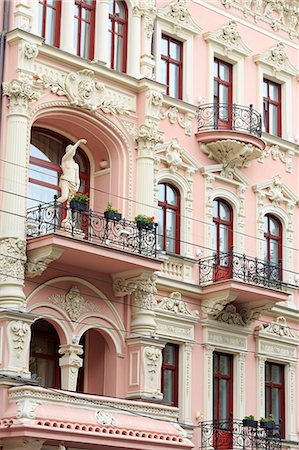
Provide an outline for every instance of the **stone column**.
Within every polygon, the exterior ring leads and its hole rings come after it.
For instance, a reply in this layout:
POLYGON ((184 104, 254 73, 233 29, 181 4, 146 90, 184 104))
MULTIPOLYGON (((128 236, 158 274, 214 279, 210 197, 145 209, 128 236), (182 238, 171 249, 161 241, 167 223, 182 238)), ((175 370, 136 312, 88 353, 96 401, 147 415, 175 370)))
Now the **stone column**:
POLYGON ((204 387, 203 385, 204 393, 203 391, 204 399, 204 416, 203 420, 206 421, 213 420, 213 353, 215 349, 213 346, 208 345, 204 345, 204 387))
POLYGON ((296 410, 296 404, 297 406, 296 399, 296 371, 297 365, 294 361, 286 366, 286 408, 286 438, 291 441, 296 441, 298 437, 297 433, 296 418, 297 417, 296 410))
POLYGON ((192 345, 186 343, 180 346, 179 363, 179 394, 180 416, 180 421, 191 425, 192 423, 191 407, 192 399, 192 345))
POLYGON ((108 39, 109 35, 108 29, 109 19, 109 0, 97 0, 96 7, 95 33, 95 44, 94 59, 103 63, 108 64, 108 49, 109 43, 108 39))
POLYGON ((68 0, 62 2, 61 17, 60 40, 60 48, 67 52, 75 54, 76 51, 74 47, 74 10, 75 12, 74 4, 74 0, 68 0))
POLYGON ((266 357, 258 355, 257 358, 257 417, 264 417, 265 415, 265 363, 267 359, 266 357))
POLYGON ((61 368, 61 389, 72 391, 76 391, 77 384, 78 372, 79 368, 83 366, 83 360, 78 356, 83 354, 83 349, 82 345, 70 344, 61 345, 59 350, 59 354, 64 355, 59 359, 59 364, 61 368))
POLYGON ((128 64, 127 70, 128 74, 136 78, 140 79, 140 54, 141 50, 140 45, 140 34, 141 22, 140 11, 138 7, 134 7, 132 13, 128 26, 128 49, 132 49, 135 51, 129 51, 127 57, 127 66, 128 64))
POLYGON ((5 450, 41 450, 43 445, 44 441, 39 439, 19 438, 11 438, 9 439, 7 438, 2 440, 2 449, 5 450))

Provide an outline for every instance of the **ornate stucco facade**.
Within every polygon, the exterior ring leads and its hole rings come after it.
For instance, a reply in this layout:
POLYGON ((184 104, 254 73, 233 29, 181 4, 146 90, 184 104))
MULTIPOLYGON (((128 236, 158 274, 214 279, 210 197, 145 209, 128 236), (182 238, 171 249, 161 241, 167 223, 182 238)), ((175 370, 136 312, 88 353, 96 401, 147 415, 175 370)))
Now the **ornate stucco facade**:
POLYGON ((0 450, 162 449, 237 448, 296 449, 298 445, 299 415, 298 323, 299 319, 299 175, 298 2, 290 0, 156 0, 64 0, 60 1, 14 0, 0 2, 2 77, 0 156, 0 450), (80 193, 88 193, 89 203, 83 212, 67 203, 58 203, 60 164, 65 145, 86 138, 75 156, 80 172, 80 193), (254 435, 241 422, 248 414, 260 418, 274 415, 275 429, 268 433, 258 426, 254 435), (123 214, 121 220, 104 215, 108 201, 123 214), (139 214, 155 218, 146 230, 133 219, 139 214), (51 43, 45 30, 55 30, 51 43), (216 390, 219 379, 223 390, 224 397, 216 390), (49 22, 50 9, 57 19, 49 22), (169 351, 176 357, 167 361, 169 351))

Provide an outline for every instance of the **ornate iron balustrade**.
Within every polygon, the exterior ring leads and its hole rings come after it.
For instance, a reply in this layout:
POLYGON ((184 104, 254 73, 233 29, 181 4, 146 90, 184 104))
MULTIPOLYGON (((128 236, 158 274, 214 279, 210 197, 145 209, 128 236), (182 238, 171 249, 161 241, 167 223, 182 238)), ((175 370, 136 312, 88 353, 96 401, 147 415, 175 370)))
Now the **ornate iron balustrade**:
POLYGON ((41 204, 37 207, 31 208, 27 210, 27 237, 34 237, 54 233, 58 231, 62 231, 71 236, 84 239, 93 243, 112 248, 132 252, 144 256, 156 257, 156 226, 151 230, 139 230, 135 222, 124 220, 118 222, 113 220, 108 220, 98 212, 91 210, 81 212, 70 208, 58 203, 54 199, 54 202, 41 204))
POLYGON ((202 422, 200 425, 201 431, 201 444, 199 448, 203 449, 207 448, 217 450, 231 449, 254 450, 281 450, 282 446, 281 441, 281 437, 280 426, 275 424, 274 429, 265 429, 259 426, 257 428, 245 426, 241 420, 228 419, 229 420, 202 422))
POLYGON ((248 107, 237 105, 235 104, 213 103, 200 106, 197 119, 198 123, 198 131, 211 130, 219 130, 224 129, 244 132, 261 138, 262 132, 262 119, 261 114, 254 110, 252 104, 248 107))
POLYGON ((231 251, 226 253, 218 253, 211 257, 203 258, 199 260, 199 284, 206 284, 231 279, 237 279, 247 283, 278 289, 282 289, 282 265, 281 261, 275 264, 255 258, 233 252, 233 248, 231 251))

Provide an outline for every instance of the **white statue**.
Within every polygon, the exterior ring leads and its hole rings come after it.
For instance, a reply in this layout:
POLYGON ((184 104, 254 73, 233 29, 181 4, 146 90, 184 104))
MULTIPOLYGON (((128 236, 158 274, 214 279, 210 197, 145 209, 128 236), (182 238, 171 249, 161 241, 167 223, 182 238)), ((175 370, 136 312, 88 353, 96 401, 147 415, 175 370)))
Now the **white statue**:
POLYGON ((79 165, 73 160, 77 149, 81 144, 86 144, 87 140, 85 139, 79 139, 75 144, 71 144, 66 147, 64 156, 62 158, 61 162, 62 174, 59 181, 59 186, 61 190, 61 196, 56 201, 60 203, 69 202, 73 199, 80 186, 79 165))

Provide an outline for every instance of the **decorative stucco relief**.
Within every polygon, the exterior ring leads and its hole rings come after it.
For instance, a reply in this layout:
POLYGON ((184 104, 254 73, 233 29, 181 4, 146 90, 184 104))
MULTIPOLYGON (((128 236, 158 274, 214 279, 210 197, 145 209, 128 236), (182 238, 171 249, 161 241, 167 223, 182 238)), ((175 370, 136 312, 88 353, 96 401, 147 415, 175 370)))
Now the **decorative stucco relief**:
POLYGON ((67 313, 72 321, 77 321, 82 314, 88 312, 97 311, 99 310, 99 306, 95 304, 84 299, 80 292, 79 288, 76 286, 72 286, 68 292, 68 293, 64 295, 54 294, 49 297, 49 302, 50 302, 64 309, 67 313))
POLYGON ((162 352, 160 348, 147 346, 143 350, 143 356, 144 378, 144 390, 147 394, 157 398, 162 398, 162 395, 160 387, 162 358, 162 352))
POLYGON ((2 238, 0 241, 0 281, 3 282, 11 281, 16 284, 23 283, 24 277, 24 272, 26 260, 26 241, 16 238, 2 238))
POLYGON ((168 297, 158 298, 157 299, 155 305, 156 309, 164 311, 175 314, 179 314, 187 316, 196 317, 198 316, 198 312, 191 312, 186 303, 181 297, 181 293, 179 292, 172 292, 168 297))
POLYGON ((209 32, 204 34, 205 40, 209 42, 211 41, 217 44, 222 46, 223 50, 226 55, 233 51, 234 52, 239 53, 245 56, 247 56, 252 52, 246 45, 243 41, 239 32, 237 28, 237 23, 234 21, 230 21, 229 23, 214 32, 209 32))
POLYGON ((99 424, 108 425, 117 425, 116 419, 109 413, 102 410, 98 410, 95 415, 96 419, 96 420, 99 424))
POLYGON ((162 162, 168 166, 171 173, 175 173, 176 171, 180 169, 184 171, 186 175, 187 180, 191 181, 194 174, 199 167, 197 162, 190 156, 186 150, 181 147, 178 138, 174 137, 169 143, 158 147, 155 152, 156 159, 156 163, 162 162))
POLYGON ((135 96, 127 94, 107 86, 103 83, 97 80, 94 72, 86 69, 73 73, 67 73, 49 68, 40 64, 36 69, 36 78, 43 84, 44 88, 49 88, 53 94, 67 97, 72 105, 92 111, 102 110, 104 113, 117 114, 128 114, 135 109, 135 96))
POLYGON ((152 117, 156 119, 159 119, 160 113, 160 109, 162 105, 163 101, 163 95, 161 92, 153 90, 149 90, 146 94, 146 96, 145 115, 148 117, 152 117))
POLYGON ((196 116, 195 114, 190 113, 186 113, 184 114, 180 113, 178 108, 174 106, 172 106, 167 109, 168 108, 163 108, 160 113, 160 117, 162 120, 168 117, 170 124, 174 124, 178 123, 179 124, 181 128, 183 128, 186 135, 191 136, 192 132, 192 128, 193 120, 196 116))
POLYGON ((272 335, 277 336, 279 338, 291 338, 296 340, 299 341, 299 336, 294 334, 287 322, 285 318, 286 317, 280 316, 270 323, 262 324, 256 327, 256 331, 259 332, 264 332, 261 334, 265 335, 269 335, 270 338, 271 336, 272 335))
POLYGON ((30 102, 38 100, 40 94, 39 89, 33 86, 32 82, 14 79, 13 81, 3 83, 3 95, 9 97, 9 109, 10 113, 15 114, 23 114, 27 112, 28 108, 30 102))
POLYGON ((18 410, 16 414, 16 418, 21 419, 23 421, 35 419, 36 415, 35 411, 40 402, 35 401, 28 398, 23 398, 25 399, 20 399, 16 401, 16 402, 18 406, 18 410))
POLYGON ((289 75, 294 76, 297 74, 297 70, 290 62, 286 52, 285 47, 283 43, 279 43, 272 47, 265 52, 261 54, 255 55, 253 59, 257 64, 262 63, 266 65, 271 67, 274 75, 281 72, 284 72, 289 75))
POLYGON ((51 246, 47 247, 33 250, 28 253, 28 259, 26 265, 26 277, 32 278, 36 276, 40 276, 46 269, 50 263, 58 259, 62 254, 64 250, 59 248, 55 248, 51 246))
POLYGON ((159 131, 157 121, 151 119, 147 119, 139 128, 137 138, 136 138, 138 145, 138 156, 153 156, 156 146, 157 145, 163 143, 164 139, 163 132, 159 131))
POLYGON ((173 29, 176 34, 182 29, 187 30, 195 34, 200 33, 201 29, 194 21, 188 9, 187 4, 187 0, 173 0, 172 2, 164 7, 158 11, 158 16, 167 20, 173 23, 173 29))
MULTIPOLYGON (((217 311, 211 314, 211 317, 216 320, 227 324, 232 325, 246 326, 259 318, 262 311, 262 308, 250 308, 245 306, 238 308, 232 304, 227 304, 221 311, 217 311)), ((267 308, 263 308, 264 311, 267 308)))
POLYGON ((299 11, 298 4, 296 1, 288 0, 219 0, 226 9, 232 7, 240 11, 242 11, 245 17, 251 17, 258 23, 259 21, 269 24, 274 31, 282 30, 290 35, 290 38, 299 37, 298 23, 299 11))
POLYGON ((252 161, 259 158, 262 153, 256 146, 235 140, 228 139, 221 141, 217 141, 201 145, 203 152, 207 154, 209 158, 213 159, 223 165, 220 175, 224 177, 224 178, 233 179, 235 170, 236 168, 241 169, 249 167, 252 161))
POLYGON ((157 292, 156 286, 157 274, 148 275, 146 274, 138 277, 126 279, 122 278, 118 278, 114 280, 113 287, 116 296, 118 297, 133 294, 133 306, 143 309, 148 310, 153 310, 154 302, 154 296, 157 292))
POLYGON ((258 162, 263 163, 265 158, 266 158, 270 155, 271 155, 273 160, 276 161, 280 160, 281 162, 285 164, 285 168, 286 172, 290 173, 292 172, 293 164, 293 158, 295 154, 296 153, 292 150, 285 150, 278 145, 274 145, 269 145, 263 152, 261 156, 258 160, 258 162))
POLYGON ((28 323, 18 320, 20 321, 11 321, 8 326, 7 331, 8 342, 9 352, 9 367, 13 369, 21 372, 26 371, 26 366, 27 352, 29 348, 30 336, 31 336, 30 327, 28 323))

